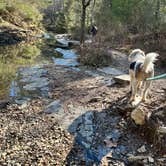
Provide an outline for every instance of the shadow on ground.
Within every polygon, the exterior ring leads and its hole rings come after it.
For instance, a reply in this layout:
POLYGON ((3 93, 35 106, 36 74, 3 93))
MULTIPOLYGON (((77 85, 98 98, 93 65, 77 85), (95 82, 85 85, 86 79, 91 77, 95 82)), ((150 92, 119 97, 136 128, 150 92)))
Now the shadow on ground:
MULTIPOLYGON (((71 134, 75 135, 75 142, 72 149, 68 155, 66 159, 66 165, 89 165, 89 166, 94 164, 99 165, 109 165, 113 164, 126 165, 130 164, 127 159, 130 154, 134 154, 136 150, 143 144, 146 144, 138 135, 134 133, 130 130, 128 125, 133 122, 127 117, 128 111, 124 112, 119 111, 114 113, 113 109, 108 108, 101 111, 95 110, 90 110, 83 114, 73 121, 73 123, 69 126, 68 130, 71 134)), ((122 96, 119 101, 123 102, 128 100, 126 96, 122 96)))
POLYGON ((117 98, 115 101, 112 101, 109 107, 100 111, 98 110, 90 110, 83 114, 73 121, 71 125, 69 126, 68 131, 75 136, 75 140, 72 148, 66 159, 67 166, 74 165, 85 165, 89 166, 94 165, 108 165, 131 166, 142 165, 147 164, 152 165, 155 163, 149 163, 148 158, 143 161, 139 160, 132 162, 127 159, 131 156, 143 155, 144 156, 153 156, 157 155, 161 154, 156 146, 150 146, 155 142, 151 142, 149 138, 147 139, 146 135, 147 130, 143 130, 144 127, 139 126, 134 123, 130 118, 130 114, 133 108, 127 106, 128 104, 129 94, 117 98), (143 153, 138 152, 138 149, 142 146, 146 146, 146 151, 143 153), (119 105, 115 104, 119 102, 119 105))

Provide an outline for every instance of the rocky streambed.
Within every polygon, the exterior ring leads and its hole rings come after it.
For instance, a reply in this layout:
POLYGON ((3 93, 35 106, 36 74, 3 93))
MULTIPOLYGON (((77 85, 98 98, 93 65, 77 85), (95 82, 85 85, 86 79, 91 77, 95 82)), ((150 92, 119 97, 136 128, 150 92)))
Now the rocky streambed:
MULTIPOLYGON (((1 140, 2 138, 0 153, 2 159, 0 161, 2 165, 9 164, 51 165, 103 165, 145 165, 149 166, 158 165, 164 165, 166 161, 165 147, 161 148, 160 146, 164 145, 165 135, 161 135, 162 144, 154 144, 158 141, 148 141, 145 136, 148 130, 138 125, 132 120, 130 115, 133 110, 127 103, 129 95, 128 84, 128 79, 123 77, 124 71, 118 69, 122 66, 107 67, 95 70, 91 70, 80 65, 77 61, 77 55, 75 51, 60 48, 56 48, 56 51, 63 55, 62 58, 53 58, 53 64, 41 65, 25 68, 21 68, 18 72, 17 78, 13 83, 10 94, 14 101, 16 103, 1 111, 1 140), (115 76, 121 76, 120 79, 115 76)), ((138 108, 143 110, 148 109, 152 112, 160 105, 164 105, 166 101, 162 99, 165 97, 164 82, 160 80, 159 84, 154 82, 150 103, 142 103, 138 108), (161 86, 156 90, 157 85, 161 86)), ((164 123, 165 112, 161 112, 160 122, 164 123)), ((128 58, 124 55, 124 61, 128 58)), ((155 138, 158 139, 157 135, 155 138)))

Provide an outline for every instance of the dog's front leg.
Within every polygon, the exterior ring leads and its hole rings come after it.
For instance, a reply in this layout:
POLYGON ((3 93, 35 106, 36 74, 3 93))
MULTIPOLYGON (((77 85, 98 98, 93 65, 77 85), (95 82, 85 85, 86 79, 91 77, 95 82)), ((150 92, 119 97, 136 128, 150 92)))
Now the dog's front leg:
POLYGON ((131 82, 132 91, 130 101, 134 101, 136 97, 137 89, 137 82, 134 78, 131 82))
POLYGON ((138 81, 137 85, 138 91, 140 89, 142 85, 142 81, 138 81))

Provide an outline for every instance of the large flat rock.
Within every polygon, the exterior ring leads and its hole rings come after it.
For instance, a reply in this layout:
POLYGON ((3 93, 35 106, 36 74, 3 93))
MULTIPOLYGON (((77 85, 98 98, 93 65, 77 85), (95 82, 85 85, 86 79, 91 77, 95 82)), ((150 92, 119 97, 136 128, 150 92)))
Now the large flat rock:
POLYGON ((79 65, 79 64, 76 59, 68 59, 56 58, 52 57, 53 61, 56 65, 60 65, 70 67, 74 67, 79 65))
POLYGON ((57 42, 62 45, 66 47, 68 47, 68 41, 65 39, 57 39, 57 42))
POLYGON ((55 51, 56 51, 61 54, 62 54, 63 58, 66 59, 76 59, 77 57, 77 53, 76 55, 75 50, 68 50, 60 48, 56 48, 55 51))
POLYGON ((47 71, 41 67, 39 66, 33 66, 35 67, 31 67, 21 68, 19 71, 19 72, 22 76, 24 78, 28 76, 32 76, 36 75, 40 76, 47 73, 47 71))
POLYGON ((122 74, 124 75, 115 76, 114 79, 117 83, 123 83, 121 84, 126 83, 130 83, 130 76, 127 74, 122 74))
POLYGON ((30 91, 36 90, 38 88, 42 88, 48 86, 49 82, 48 83, 48 79, 43 77, 44 78, 35 78, 37 79, 33 80, 34 82, 29 83, 24 86, 23 85, 23 89, 30 91))
POLYGON ((109 74, 115 76, 125 74, 123 72, 117 69, 110 67, 105 67, 103 68, 98 68, 97 70, 104 73, 105 74, 109 74))
POLYGON ((52 102, 47 106, 46 107, 44 112, 47 114, 57 114, 58 116, 59 113, 63 113, 64 112, 61 104, 59 100, 56 100, 52 102))
POLYGON ((30 97, 44 96, 48 96, 49 88, 49 80, 47 77, 47 70, 45 69, 41 66, 32 66, 34 67, 30 67, 20 68, 17 74, 18 76, 16 80, 11 82, 10 95, 12 97, 30 97))
POLYGON ((64 38, 57 38, 57 42, 64 47, 67 47, 65 48, 72 46, 76 46, 80 45, 80 42, 76 40, 68 40, 64 38))

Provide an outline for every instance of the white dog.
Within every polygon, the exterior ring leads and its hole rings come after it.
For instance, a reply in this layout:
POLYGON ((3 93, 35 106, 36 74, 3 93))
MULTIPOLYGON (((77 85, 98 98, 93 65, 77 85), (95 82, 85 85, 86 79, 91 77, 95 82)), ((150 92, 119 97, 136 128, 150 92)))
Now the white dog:
POLYGON ((146 81, 147 78, 155 76, 154 75, 154 65, 153 63, 155 62, 156 58, 159 55, 156 53, 149 53, 145 55, 145 54, 142 50, 138 49, 136 49, 132 51, 129 56, 130 66, 129 70, 130 78, 130 82, 131 96, 130 101, 134 101, 136 97, 137 92, 139 88, 143 89, 142 100, 142 101, 146 101, 147 97, 147 94, 151 84, 151 81, 146 81), (145 86, 142 88, 142 84, 145 86))

